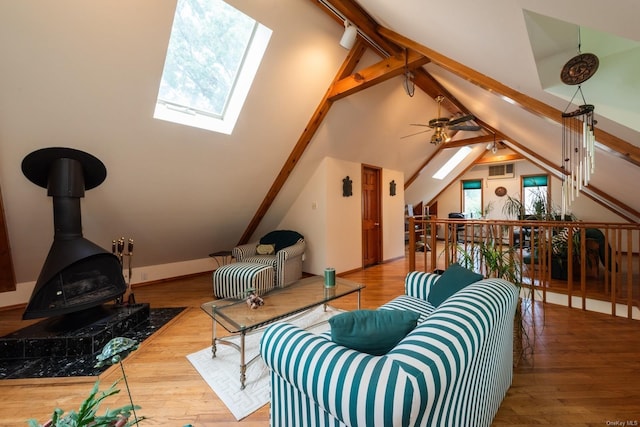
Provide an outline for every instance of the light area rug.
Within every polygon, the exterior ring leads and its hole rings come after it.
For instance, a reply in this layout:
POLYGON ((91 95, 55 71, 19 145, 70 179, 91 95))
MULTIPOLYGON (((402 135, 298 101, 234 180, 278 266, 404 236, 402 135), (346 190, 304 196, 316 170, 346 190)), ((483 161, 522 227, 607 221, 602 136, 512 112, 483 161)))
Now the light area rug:
MULTIPOLYGON (((270 398, 270 386, 269 371, 260 356, 247 367, 246 374, 245 389, 240 391, 240 354, 235 348, 225 345, 218 345, 216 357, 212 358, 211 345, 197 352, 187 355, 187 358, 201 376, 228 408, 237 420, 241 420, 269 402, 270 398)), ((329 330, 329 325, 326 321, 334 315, 343 311, 327 306, 326 311, 320 306, 306 313, 279 321, 294 324, 306 329, 312 327, 311 331, 318 334, 329 330)), ((259 355, 259 343, 263 329, 250 334, 245 337, 245 360, 251 360, 254 356, 259 355)), ((239 335, 228 339, 239 344, 239 335)))

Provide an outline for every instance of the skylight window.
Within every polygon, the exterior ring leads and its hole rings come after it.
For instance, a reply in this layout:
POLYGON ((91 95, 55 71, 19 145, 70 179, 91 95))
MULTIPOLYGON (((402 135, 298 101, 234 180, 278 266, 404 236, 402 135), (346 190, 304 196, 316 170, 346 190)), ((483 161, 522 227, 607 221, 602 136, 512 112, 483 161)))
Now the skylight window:
POLYGON ((456 166, 458 166, 464 159, 472 150, 470 147, 466 146, 460 148, 432 177, 435 179, 443 180, 456 166))
POLYGON ((248 16, 221 0, 178 0, 155 110, 154 118, 228 134, 232 132, 270 38, 272 31, 248 16))

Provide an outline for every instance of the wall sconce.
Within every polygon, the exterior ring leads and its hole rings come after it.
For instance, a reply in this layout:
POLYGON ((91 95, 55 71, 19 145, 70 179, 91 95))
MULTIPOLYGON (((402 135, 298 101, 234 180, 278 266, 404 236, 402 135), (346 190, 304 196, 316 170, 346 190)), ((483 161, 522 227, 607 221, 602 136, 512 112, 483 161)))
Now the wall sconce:
POLYGON ((395 180, 392 180, 390 183, 390 196, 395 196, 396 194, 396 185, 395 180))
POLYGON ((355 42, 357 34, 357 28, 349 22, 350 21, 345 20, 345 30, 339 44, 346 49, 351 49, 355 42))

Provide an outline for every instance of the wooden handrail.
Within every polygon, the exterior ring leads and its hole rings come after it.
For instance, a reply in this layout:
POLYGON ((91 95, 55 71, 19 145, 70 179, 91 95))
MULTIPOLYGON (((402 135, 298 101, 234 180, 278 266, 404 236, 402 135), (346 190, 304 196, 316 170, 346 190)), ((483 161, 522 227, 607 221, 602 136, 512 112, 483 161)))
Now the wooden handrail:
MULTIPOLYGON (((408 217, 409 230, 422 229, 428 231, 422 234, 422 247, 430 247, 431 251, 422 253, 412 250, 408 251, 409 270, 432 271, 436 269, 445 269, 459 258, 459 250, 470 253, 482 243, 490 241, 506 251, 511 249, 519 262, 518 266, 523 273, 522 284, 534 290, 534 295, 541 295, 542 301, 547 302, 548 292, 567 296, 566 303, 570 308, 576 305, 576 297, 580 299, 580 308, 587 310, 591 300, 610 304, 609 312, 614 316, 621 312, 622 306, 626 307, 626 317, 633 318, 640 306, 640 223, 626 223, 581 222, 536 220, 494 220, 448 219, 408 217), (559 253, 562 230, 566 236, 566 255, 559 253)), ((418 242, 414 233, 410 232, 408 238, 409 248, 415 248, 418 242)))

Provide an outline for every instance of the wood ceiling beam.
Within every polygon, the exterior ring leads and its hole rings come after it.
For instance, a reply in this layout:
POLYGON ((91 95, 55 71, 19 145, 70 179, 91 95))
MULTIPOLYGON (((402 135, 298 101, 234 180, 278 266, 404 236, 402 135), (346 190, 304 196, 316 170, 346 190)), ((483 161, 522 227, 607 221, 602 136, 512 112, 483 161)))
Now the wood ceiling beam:
MULTIPOLYGON (((493 79, 443 55, 427 47, 405 37, 387 28, 379 27, 379 33, 393 42, 410 49, 415 50, 429 58, 433 63, 472 83, 501 97, 510 103, 518 106, 531 113, 558 123, 562 123, 562 112, 544 103, 517 91, 493 79)), ((640 148, 603 130, 596 127, 595 137, 598 142, 613 151, 619 156, 636 165, 640 166, 640 148)))
POLYGON ((425 64, 429 61, 426 57, 411 50, 406 51, 385 59, 378 63, 361 70, 335 83, 332 87, 328 96, 328 100, 336 101, 404 73, 406 68, 413 69, 421 66, 425 64))
POLYGON ((405 180, 404 187, 405 192, 407 188, 418 178, 421 173, 421 172, 431 161, 443 148, 444 144, 440 144, 437 148, 422 164, 418 169, 409 179, 405 180))
POLYGON ((261 221, 273 203, 276 197, 293 171, 299 160, 306 149, 317 130, 332 106, 333 102, 329 97, 333 87, 336 83, 353 73, 368 47, 361 38, 358 38, 354 46, 345 59, 328 89, 302 133, 293 149, 262 202, 237 244, 242 244, 247 243, 256 230, 261 221))
POLYGON ((484 135, 480 136, 458 140, 440 144, 438 145, 436 150, 425 160, 414 174, 410 178, 405 181, 404 188, 405 190, 417 179, 421 172, 442 149, 449 148, 453 148, 476 144, 481 143, 485 143, 493 141, 494 139, 493 135, 484 135))
POLYGON ((469 110, 452 94, 439 82, 423 68, 420 68, 413 71, 414 75, 414 84, 435 100, 438 96, 442 95, 444 99, 442 102, 442 107, 452 114, 459 114, 464 115, 471 114, 469 110))
POLYGON ((495 155, 491 154, 487 151, 480 159, 476 161, 476 164, 490 164, 500 162, 500 163, 521 160, 525 159, 525 157, 518 153, 512 153, 504 155, 495 155))
MULTIPOLYGON (((515 151, 521 154, 529 161, 535 164, 556 178, 561 179, 566 175, 566 171, 559 166, 549 161, 535 152, 512 138, 484 123, 480 124, 491 131, 495 131, 497 139, 504 141, 506 145, 515 151)), ((638 222, 640 219, 640 213, 627 205, 591 184, 580 189, 581 194, 583 194, 610 211, 631 222, 638 222)))
POLYGON ((337 22, 344 26, 343 20, 335 14, 337 13, 349 21, 385 52, 379 52, 376 46, 368 43, 370 47, 383 56, 392 56, 402 51, 401 47, 382 36, 378 32, 379 24, 359 5, 354 0, 310 0, 337 22))
POLYGON ((461 179, 475 164, 485 153, 481 153, 462 171, 455 177, 451 179, 448 185, 447 185, 434 196, 426 205, 429 206, 433 205, 442 194, 454 183, 461 179))

